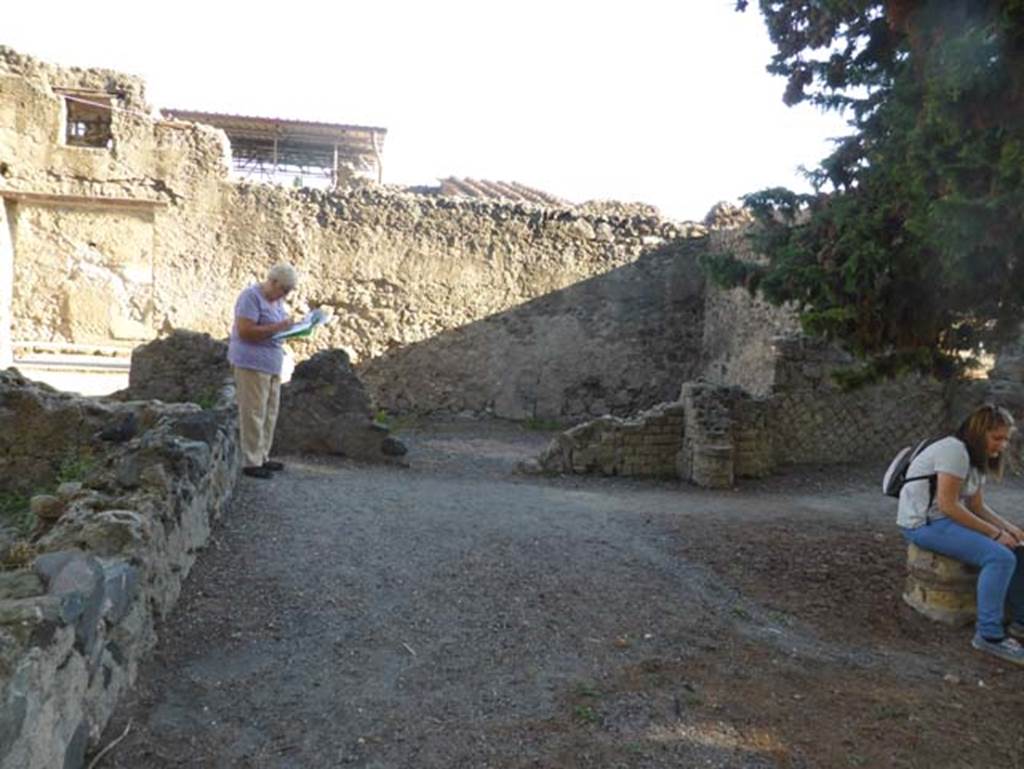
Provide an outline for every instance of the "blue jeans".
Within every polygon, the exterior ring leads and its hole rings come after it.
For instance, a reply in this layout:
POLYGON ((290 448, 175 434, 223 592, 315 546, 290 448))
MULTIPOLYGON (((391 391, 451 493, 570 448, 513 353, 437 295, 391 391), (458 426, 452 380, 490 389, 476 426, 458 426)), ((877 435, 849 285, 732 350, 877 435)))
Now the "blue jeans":
POLYGON ((940 517, 916 529, 901 529, 905 538, 920 547, 980 568, 977 586, 977 631, 985 638, 996 639, 1004 636, 1004 613, 1008 608, 1011 620, 1024 624, 1024 548, 1009 549, 993 540, 946 517, 940 517))

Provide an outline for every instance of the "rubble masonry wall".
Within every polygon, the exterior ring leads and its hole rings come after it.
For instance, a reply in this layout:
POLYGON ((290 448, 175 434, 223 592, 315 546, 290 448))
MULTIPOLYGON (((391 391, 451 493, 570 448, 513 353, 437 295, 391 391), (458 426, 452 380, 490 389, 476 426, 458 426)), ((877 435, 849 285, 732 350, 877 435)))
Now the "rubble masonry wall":
MULTIPOLYGON (((128 347, 178 328, 226 336, 237 291, 282 258, 294 261, 304 277, 289 303, 298 314, 320 304, 333 307, 337 322, 291 348, 301 360, 324 348, 345 348, 377 406, 391 411, 490 413, 499 417, 580 420, 607 414, 628 416, 677 397, 681 383, 701 377, 715 384, 741 386, 757 397, 780 396, 780 455, 799 462, 826 454, 841 461, 894 440, 889 396, 848 396, 823 383, 778 389, 778 338, 798 330, 792 314, 751 299, 743 289, 721 291, 705 284, 696 260, 706 249, 726 247, 752 258, 743 231, 664 221, 643 206, 588 210, 426 196, 375 186, 332 193, 236 183, 228 178, 226 136, 203 125, 153 119, 140 80, 104 70, 63 70, 0 48, 0 194, 13 238, 13 337, 25 343, 128 347), (114 98, 111 149, 64 146, 64 96, 68 88, 100 91, 114 98), (839 425, 835 439, 817 438, 824 424, 839 425)), ((935 388, 922 382, 929 404, 935 388)))
MULTIPOLYGON (((82 769, 87 751, 94 750, 119 699, 134 683, 140 662, 155 643, 157 622, 172 609, 199 550, 207 543, 212 521, 226 509, 240 466, 233 390, 224 390, 210 411, 194 405, 139 401, 121 403, 84 399, 27 381, 12 370, 0 371, 0 421, 11 428, 10 409, 30 415, 42 431, 14 423, 15 436, 5 433, 2 440, 46 466, 45 455, 74 448, 85 461, 76 462, 74 479, 51 478, 48 495, 33 497, 33 513, 40 502, 34 542, 11 542, 7 531, 0 532, 4 562, 0 574, 0 769, 82 769), (95 434, 113 426, 123 426, 106 441, 95 434)), ((11 446, 3 445, 0 452, 8 457, 11 446)), ((37 479, 36 488, 47 488, 43 479, 37 479)))
POLYGON ((74 346, 131 346, 177 327, 226 336, 237 292, 278 260, 292 260, 304 277, 290 304, 298 313, 318 304, 333 307, 337 322, 295 351, 302 358, 329 346, 347 349, 379 405, 390 410, 490 412, 504 417, 578 418, 610 411, 622 415, 667 398, 698 364, 705 287, 694 257, 703 240, 701 227, 664 221, 641 208, 606 215, 520 204, 440 198, 375 187, 332 194, 235 183, 228 178, 225 135, 212 128, 149 118, 141 81, 112 72, 54 68, 8 51, 0 51, 0 189, 11 224, 14 256, 13 335, 17 341, 74 346), (64 89, 97 89, 115 95, 111 149, 64 146, 64 89))

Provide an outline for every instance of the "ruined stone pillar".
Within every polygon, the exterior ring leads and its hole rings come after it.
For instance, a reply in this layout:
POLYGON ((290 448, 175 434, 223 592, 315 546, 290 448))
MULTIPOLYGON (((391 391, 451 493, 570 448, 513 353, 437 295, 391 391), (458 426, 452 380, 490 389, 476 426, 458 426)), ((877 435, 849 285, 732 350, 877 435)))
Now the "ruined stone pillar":
POLYGON ((954 626, 966 625, 973 621, 976 615, 976 585, 978 570, 959 561, 909 544, 907 559, 908 572, 903 598, 906 603, 920 613, 933 620, 954 626))
POLYGON ((13 365, 12 328, 13 319, 12 314, 14 269, 13 262, 13 241, 8 220, 6 201, 0 198, 0 370, 13 365))

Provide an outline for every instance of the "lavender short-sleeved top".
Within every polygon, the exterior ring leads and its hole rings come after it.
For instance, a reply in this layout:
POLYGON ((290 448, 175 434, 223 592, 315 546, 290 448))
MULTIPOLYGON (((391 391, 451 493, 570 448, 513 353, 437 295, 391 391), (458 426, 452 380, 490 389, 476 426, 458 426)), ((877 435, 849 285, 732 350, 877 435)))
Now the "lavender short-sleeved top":
POLYGON ((235 319, 229 340, 228 359, 233 367, 249 369, 277 376, 281 374, 283 359, 282 340, 267 339, 256 342, 245 342, 238 335, 237 318, 247 318, 259 326, 283 321, 287 316, 282 300, 268 301, 263 294, 259 284, 253 284, 242 291, 236 302, 234 315, 235 319))

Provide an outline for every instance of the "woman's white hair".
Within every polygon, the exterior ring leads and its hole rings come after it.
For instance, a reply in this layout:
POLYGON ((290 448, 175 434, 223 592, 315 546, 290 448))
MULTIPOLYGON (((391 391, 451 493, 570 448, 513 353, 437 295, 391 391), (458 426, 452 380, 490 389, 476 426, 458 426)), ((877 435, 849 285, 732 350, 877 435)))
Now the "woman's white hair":
POLYGON ((298 278, 296 270, 289 264, 285 263, 279 263, 271 268, 267 275, 267 279, 274 282, 283 289, 287 290, 291 290, 295 288, 297 284, 298 278))

